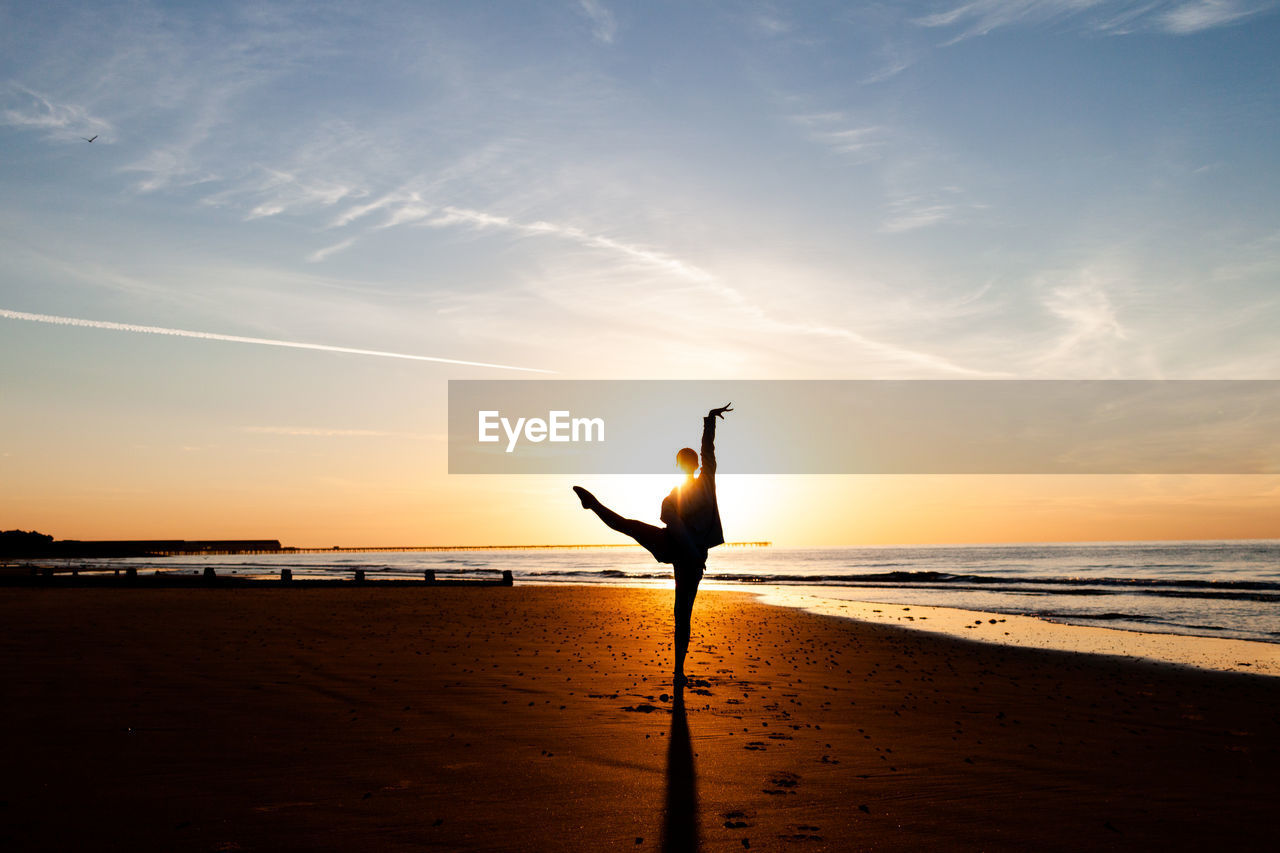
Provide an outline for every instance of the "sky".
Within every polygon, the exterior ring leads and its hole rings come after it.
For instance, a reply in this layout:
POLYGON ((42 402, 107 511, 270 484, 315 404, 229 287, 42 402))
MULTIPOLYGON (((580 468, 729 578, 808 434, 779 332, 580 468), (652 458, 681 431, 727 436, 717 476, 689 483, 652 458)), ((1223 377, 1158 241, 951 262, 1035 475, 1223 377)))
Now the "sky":
MULTIPOLYGON (((445 451, 447 380, 551 376, 569 379, 1278 379, 1280 364, 1280 3, 1269 0, 999 0, 839 3, 662 2, 258 3, 0 3, 0 528, 38 529, 61 538, 277 538, 294 545, 612 542, 574 503, 566 478, 447 475, 445 451), (226 338, 319 345, 305 350, 226 338)), ((1280 537, 1280 477, 726 477, 720 495, 728 538, 807 544, 1249 537, 1280 537)), ((621 511, 654 521, 669 476, 585 482, 621 511)), ((695 446, 701 412, 687 413, 695 446)))

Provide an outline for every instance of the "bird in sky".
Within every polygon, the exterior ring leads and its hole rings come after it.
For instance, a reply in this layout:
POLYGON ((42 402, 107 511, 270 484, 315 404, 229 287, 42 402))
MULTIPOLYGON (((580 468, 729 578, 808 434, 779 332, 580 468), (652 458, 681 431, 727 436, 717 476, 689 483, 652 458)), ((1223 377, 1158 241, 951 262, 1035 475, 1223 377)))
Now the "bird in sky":
POLYGON ((79 137, 90 143, 94 142, 98 138, 99 134, 95 134, 92 138, 79 137))

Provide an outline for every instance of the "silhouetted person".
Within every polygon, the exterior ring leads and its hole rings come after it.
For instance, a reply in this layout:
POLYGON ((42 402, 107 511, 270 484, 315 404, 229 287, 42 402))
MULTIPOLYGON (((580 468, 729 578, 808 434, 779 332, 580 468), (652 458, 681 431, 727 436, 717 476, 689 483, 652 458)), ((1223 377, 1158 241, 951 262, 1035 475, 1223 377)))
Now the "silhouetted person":
POLYGON ((708 550, 724 542, 716 495, 715 479, 716 463, 714 448, 716 420, 732 410, 731 404, 710 411, 704 419, 701 447, 702 455, 700 472, 698 452, 686 447, 677 452, 676 463, 686 474, 686 481, 675 489, 662 501, 660 518, 665 526, 661 527, 622 517, 606 507, 587 490, 577 486, 573 487, 584 507, 593 511, 610 528, 630 536, 649 551, 657 561, 672 564, 675 578, 675 685, 682 685, 688 681, 683 671, 691 630, 691 615, 698 588, 704 572, 708 550))

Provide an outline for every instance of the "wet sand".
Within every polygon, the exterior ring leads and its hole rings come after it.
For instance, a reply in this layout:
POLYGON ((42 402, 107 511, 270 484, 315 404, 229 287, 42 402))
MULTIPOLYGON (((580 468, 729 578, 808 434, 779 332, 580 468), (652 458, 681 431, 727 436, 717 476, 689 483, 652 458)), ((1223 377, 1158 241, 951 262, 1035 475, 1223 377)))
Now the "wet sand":
POLYGON ((425 848, 527 850, 884 850, 1275 849, 1280 843, 1280 679, 984 644, 762 605, 744 593, 708 592, 699 597, 689 664, 696 683, 676 702, 670 681, 670 592, 594 587, 373 589, 168 590, 10 589, 0 594, 0 750, 0 848, 8 850, 404 850, 425 848))
POLYGON ((986 643, 1162 661, 1213 670, 1280 676, 1280 644, 1249 640, 1129 631, 1096 626, 1061 623, 1035 617, 920 605, 893 604, 857 601, 857 589, 792 586, 762 590, 762 602, 799 607, 815 613, 853 618, 866 622, 896 624, 916 630, 971 639, 986 643))

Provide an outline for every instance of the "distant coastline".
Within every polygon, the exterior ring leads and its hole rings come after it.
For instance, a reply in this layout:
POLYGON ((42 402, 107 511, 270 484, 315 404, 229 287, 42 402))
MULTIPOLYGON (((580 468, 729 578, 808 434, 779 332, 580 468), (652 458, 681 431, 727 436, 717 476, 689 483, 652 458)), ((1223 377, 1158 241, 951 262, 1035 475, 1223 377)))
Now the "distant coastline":
MULTIPOLYGON (((637 548, 634 543, 591 544, 447 545, 284 546, 278 539, 237 540, 55 540, 52 536, 33 531, 0 531, 0 562, 28 559, 136 558, 202 555, 235 555, 400 552, 591 549, 600 548, 637 548)), ((769 547, 773 543, 763 540, 724 543, 730 547, 769 547)))

